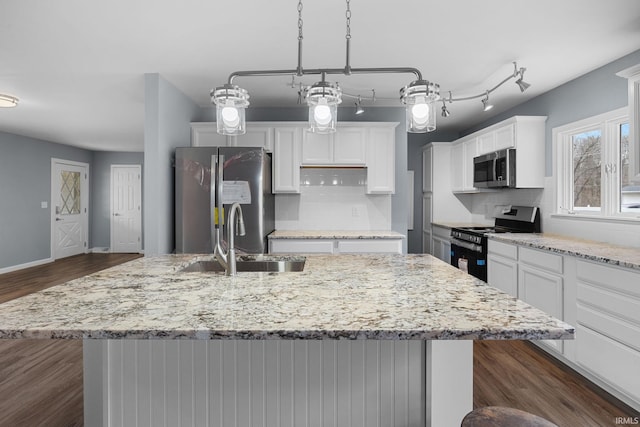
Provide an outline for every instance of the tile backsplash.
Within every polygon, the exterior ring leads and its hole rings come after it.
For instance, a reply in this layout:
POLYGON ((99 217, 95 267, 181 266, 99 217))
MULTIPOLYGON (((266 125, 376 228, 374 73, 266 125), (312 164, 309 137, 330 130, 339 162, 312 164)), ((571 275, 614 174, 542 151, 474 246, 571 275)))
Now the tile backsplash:
POLYGON ((276 216, 276 229, 283 230, 303 229, 312 230, 391 230, 391 195, 365 195, 367 169, 361 168, 346 169, 340 168, 302 168, 301 173, 301 194, 277 194, 275 210, 276 216))

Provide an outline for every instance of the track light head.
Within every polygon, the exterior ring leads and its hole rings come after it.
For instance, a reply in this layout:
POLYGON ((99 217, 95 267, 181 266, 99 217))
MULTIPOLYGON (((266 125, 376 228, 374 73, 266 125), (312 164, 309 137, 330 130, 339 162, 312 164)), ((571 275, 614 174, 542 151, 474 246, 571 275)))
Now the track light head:
POLYGON ((356 115, 360 115, 364 113, 364 110, 361 104, 361 98, 359 95, 356 103, 355 104, 356 109, 355 113, 356 115))
POLYGON ((521 92, 525 92, 531 85, 523 80, 521 76, 519 79, 514 82, 520 87, 521 92))
POLYGON ((489 91, 487 91, 486 94, 485 98, 482 99, 483 109, 485 112, 491 110, 493 107, 493 105, 489 103, 489 91))
POLYGON ((441 113, 442 117, 446 117, 445 118, 450 116, 450 113, 447 108, 444 100, 443 99, 442 111, 441 113))

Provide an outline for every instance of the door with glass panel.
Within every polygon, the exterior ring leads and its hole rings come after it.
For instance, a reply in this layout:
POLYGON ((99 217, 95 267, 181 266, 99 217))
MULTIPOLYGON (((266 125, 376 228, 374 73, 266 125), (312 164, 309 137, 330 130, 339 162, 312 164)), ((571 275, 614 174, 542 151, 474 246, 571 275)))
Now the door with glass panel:
POLYGON ((88 164, 57 159, 52 159, 52 199, 52 234, 51 238, 52 246, 52 255, 54 259, 62 258, 87 252, 88 236, 88 164))

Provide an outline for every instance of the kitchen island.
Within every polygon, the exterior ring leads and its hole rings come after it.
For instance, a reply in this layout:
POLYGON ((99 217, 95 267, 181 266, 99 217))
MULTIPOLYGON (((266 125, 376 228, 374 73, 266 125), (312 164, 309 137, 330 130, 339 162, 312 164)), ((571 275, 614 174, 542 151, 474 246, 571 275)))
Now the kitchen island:
POLYGON ((571 339, 574 328, 428 255, 370 255, 308 256, 304 271, 285 273, 239 273, 234 278, 214 273, 182 273, 183 267, 209 256, 169 255, 143 258, 0 305, 0 338, 83 339, 85 350, 85 425, 94 425, 324 425, 422 425, 443 427, 456 425, 472 405, 472 339, 571 339))

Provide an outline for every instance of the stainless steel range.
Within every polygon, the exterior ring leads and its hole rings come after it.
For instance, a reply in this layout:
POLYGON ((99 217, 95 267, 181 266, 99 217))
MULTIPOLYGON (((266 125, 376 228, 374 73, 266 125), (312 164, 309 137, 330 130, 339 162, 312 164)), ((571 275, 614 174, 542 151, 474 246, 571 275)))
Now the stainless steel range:
POLYGON ((484 281, 487 281, 487 233, 537 233, 541 232, 540 216, 539 207, 513 206, 508 210, 502 212, 495 217, 495 227, 459 227, 451 229, 451 264, 466 271, 470 274, 484 281))

